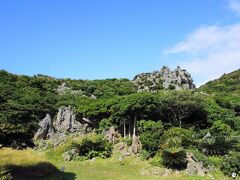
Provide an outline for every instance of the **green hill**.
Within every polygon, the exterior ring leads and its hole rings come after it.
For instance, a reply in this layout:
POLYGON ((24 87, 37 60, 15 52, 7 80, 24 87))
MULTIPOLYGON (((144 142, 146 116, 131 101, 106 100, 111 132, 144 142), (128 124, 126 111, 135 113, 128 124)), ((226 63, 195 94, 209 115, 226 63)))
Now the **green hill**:
POLYGON ((234 109, 239 116, 240 112, 240 70, 237 70, 228 74, 224 74, 223 76, 218 79, 211 81, 200 87, 198 90, 206 93, 211 94, 215 97, 219 105, 225 108, 232 109, 234 109))

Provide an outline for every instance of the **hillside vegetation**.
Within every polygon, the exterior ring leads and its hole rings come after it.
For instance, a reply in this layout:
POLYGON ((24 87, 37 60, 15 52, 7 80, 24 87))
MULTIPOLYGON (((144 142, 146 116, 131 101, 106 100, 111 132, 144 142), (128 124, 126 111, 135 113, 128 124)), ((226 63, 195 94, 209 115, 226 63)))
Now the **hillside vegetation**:
MULTIPOLYGON (((65 164, 81 178, 84 172, 75 168, 80 164, 86 169, 84 162, 98 161, 90 165, 97 177, 99 172, 103 179, 111 174, 117 175, 121 169, 125 171, 130 171, 124 178, 141 177, 140 170, 151 162, 151 168, 158 167, 163 170, 164 175, 168 174, 168 168, 180 173, 181 177, 219 173, 230 177, 233 172, 240 176, 240 144, 239 140, 240 134, 240 70, 227 74, 196 89, 191 78, 190 74, 178 67, 176 71, 170 73, 158 72, 160 80, 156 79, 156 73, 139 75, 137 86, 135 81, 124 79, 87 80, 58 79, 43 75, 37 75, 32 77, 21 75, 15 75, 2 70, 0 76, 0 146, 18 149, 24 149, 30 147, 41 150, 48 160, 60 168, 61 164, 65 164), (138 174, 131 161, 138 161, 138 174), (101 165, 104 175, 97 170, 101 165), (34 135, 38 130, 39 134, 37 141, 34 135), (159 88, 163 78, 165 84, 159 88), (146 78, 151 84, 142 82, 146 78), (122 159, 126 160, 126 164, 119 161, 122 159), (118 162, 116 154, 121 157, 118 162), (139 89, 140 85, 145 85, 139 89), (187 80, 191 83, 190 87, 187 80)), ((9 160, 10 165, 3 167, 7 170, 15 165, 9 160)), ((63 175, 57 171, 55 177, 63 175)), ((18 156, 14 151, 13 156, 18 156)), ((154 176, 151 172, 149 176, 154 176)))

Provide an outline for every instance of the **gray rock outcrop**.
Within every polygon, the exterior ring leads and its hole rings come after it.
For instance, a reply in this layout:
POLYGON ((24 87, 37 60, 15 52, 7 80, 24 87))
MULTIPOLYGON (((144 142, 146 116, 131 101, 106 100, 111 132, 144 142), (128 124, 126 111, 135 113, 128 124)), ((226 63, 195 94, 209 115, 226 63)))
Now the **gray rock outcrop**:
POLYGON ((63 95, 67 93, 69 93, 73 95, 75 95, 82 94, 83 96, 83 92, 80 90, 73 90, 67 86, 67 85, 64 81, 61 85, 60 84, 56 90, 58 94, 59 95, 63 95))
POLYGON ((77 119, 76 118, 74 112, 74 108, 70 107, 63 107, 59 108, 57 115, 57 118, 55 124, 56 130, 60 132, 75 132, 79 130, 82 126, 80 125, 82 124, 75 120, 77 119))
POLYGON ((39 126, 40 126, 34 137, 35 140, 42 139, 44 140, 52 138, 55 132, 55 128, 54 128, 52 120, 49 114, 47 114, 45 118, 41 121, 39 122, 39 126))
POLYGON ((182 69, 178 66, 174 71, 171 71, 169 67, 165 66, 164 66, 159 70, 161 71, 155 71, 151 73, 145 73, 139 74, 133 78, 133 83, 138 87, 138 91, 141 92, 143 91, 154 92, 158 90, 165 89, 187 90, 192 90, 196 89, 190 74, 184 69, 182 69))
POLYGON ((132 154, 136 154, 139 153, 142 148, 142 145, 140 140, 139 137, 135 136, 134 136, 132 140, 132 145, 130 146, 128 151, 132 154))
POLYGON ((187 170, 188 175, 192 176, 196 175, 199 176, 203 176, 209 171, 204 167, 202 162, 198 162, 193 156, 191 153, 188 153, 187 156, 187 167, 186 172, 187 170))
MULTIPOLYGON (((85 118, 79 120, 82 122, 77 121, 74 111, 76 110, 72 107, 70 106, 68 107, 63 107, 59 108, 57 115, 53 123, 52 119, 48 113, 45 118, 39 123, 39 128, 34 137, 34 141, 41 140, 46 140, 50 139, 54 147, 59 145, 60 144, 65 140, 67 136, 73 136, 85 134, 91 131, 89 124, 91 124, 91 121, 85 118)), ((43 144, 45 143, 40 143, 43 144)))
POLYGON ((113 143, 115 143, 117 139, 120 135, 117 131, 116 131, 114 126, 110 127, 108 131, 104 132, 105 138, 106 139, 110 142, 113 143))

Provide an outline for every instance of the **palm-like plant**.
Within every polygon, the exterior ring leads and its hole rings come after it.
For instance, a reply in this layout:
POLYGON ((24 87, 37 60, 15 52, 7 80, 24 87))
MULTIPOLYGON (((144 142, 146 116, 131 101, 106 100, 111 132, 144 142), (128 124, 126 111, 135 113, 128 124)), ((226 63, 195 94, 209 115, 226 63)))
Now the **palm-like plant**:
POLYGON ((236 145, 237 141, 235 138, 231 138, 223 136, 217 136, 207 139, 203 139, 200 143, 200 147, 204 154, 205 153, 207 155, 223 155, 227 154, 230 150, 234 149, 235 145, 236 145))
POLYGON ((172 137, 174 138, 169 138, 162 147, 163 147, 162 155, 163 161, 163 163, 166 167, 176 169, 182 169, 186 167, 187 160, 186 159, 186 155, 187 157, 186 151, 182 148, 181 143, 181 138, 177 137, 172 137))
POLYGON ((186 152, 183 148, 179 147, 172 147, 165 149, 162 151, 163 163, 166 166, 170 168, 179 169, 181 169, 185 167, 187 162, 186 160, 186 156, 187 156, 186 152))

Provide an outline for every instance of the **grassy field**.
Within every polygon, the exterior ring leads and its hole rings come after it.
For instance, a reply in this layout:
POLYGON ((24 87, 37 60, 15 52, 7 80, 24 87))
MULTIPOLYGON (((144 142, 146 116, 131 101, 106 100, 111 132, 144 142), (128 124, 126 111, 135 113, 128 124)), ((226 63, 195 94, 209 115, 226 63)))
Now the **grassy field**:
MULTIPOLYGON (((188 179, 192 180, 219 179, 226 180, 231 178, 224 177, 221 172, 216 172, 211 174, 204 177, 190 177, 180 173, 173 173, 166 176, 152 176, 142 175, 141 173, 144 169, 153 168, 148 162, 138 160, 138 158, 129 158, 124 160, 124 164, 121 166, 116 155, 111 158, 107 159, 97 159, 96 161, 74 162, 54 161, 50 161, 54 164, 59 168, 65 166, 65 174, 59 172, 52 175, 47 178, 48 180, 67 179, 72 180, 70 179, 87 180, 154 180, 158 179, 167 180, 184 180, 188 179)), ((162 168, 163 172, 165 170, 162 168)), ((161 167, 160 170, 161 172, 161 167)))
MULTIPOLYGON (((141 173, 155 168, 147 162, 139 160, 137 157, 133 157, 127 158, 123 160, 123 165, 119 163, 118 159, 119 155, 113 155, 113 157, 106 159, 97 159, 93 161, 74 161, 68 162, 61 160, 51 159, 47 159, 44 152, 39 152, 31 150, 26 150, 20 151, 8 149, 2 149, 0 152, 0 168, 3 167, 12 170, 14 170, 16 179, 25 180, 25 179, 32 180, 30 179, 38 180, 36 179, 57 180, 71 180, 75 179, 82 180, 154 180, 158 179, 169 180, 183 180, 187 179, 194 180, 217 179, 230 179, 223 176, 222 173, 218 172, 208 175, 204 177, 189 177, 181 173, 176 173, 172 172, 167 175, 157 176, 150 176, 141 173), (64 166, 64 172, 58 171, 56 169, 57 167, 59 171, 64 166)), ((164 168, 159 168, 156 170, 163 172, 165 171, 164 168)))

